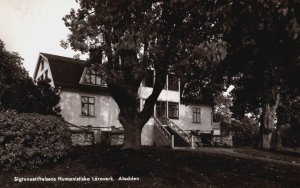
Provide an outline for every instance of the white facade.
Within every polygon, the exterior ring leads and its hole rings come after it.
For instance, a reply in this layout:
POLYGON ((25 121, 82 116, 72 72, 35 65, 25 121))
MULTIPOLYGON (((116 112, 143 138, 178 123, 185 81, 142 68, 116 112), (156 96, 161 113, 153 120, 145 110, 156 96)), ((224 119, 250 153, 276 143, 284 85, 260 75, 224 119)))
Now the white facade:
POLYGON ((60 93, 61 100, 60 101, 61 113, 65 120, 70 123, 75 125, 82 126, 87 126, 91 125, 94 128, 99 128, 107 130, 110 130, 112 126, 117 127, 115 128, 122 127, 118 120, 119 109, 112 97, 106 94, 99 95, 99 94, 68 90, 62 90, 60 93), (82 96, 92 97, 96 100, 94 105, 95 109, 95 115, 91 116, 83 115, 82 112, 82 96))
MULTIPOLYGON (((82 90, 79 88, 69 88, 59 87, 60 91, 60 104, 62 117, 68 122, 75 125, 84 127, 88 126, 92 126, 93 129, 100 129, 104 131, 110 131, 112 127, 118 128, 122 127, 118 119, 119 108, 107 91, 100 92, 96 91, 82 90), (92 114, 89 110, 93 111, 92 114), (88 102, 84 101, 88 99, 88 102)), ((211 106, 192 103, 183 104, 181 100, 180 91, 180 83, 178 80, 178 88, 175 83, 176 89, 168 90, 169 81, 167 80, 166 88, 161 93, 158 98, 158 102, 164 103, 164 115, 179 126, 182 129, 188 132, 193 131, 200 133, 212 133, 212 110, 211 106), (175 111, 170 109, 170 103, 177 107, 175 111), (175 115, 177 117, 171 117, 175 115)), ((39 79, 48 78, 52 80, 51 85, 57 87, 54 82, 56 80, 53 76, 48 58, 41 54, 39 57, 34 78, 36 82, 39 79)), ((142 131, 142 145, 153 145, 154 119, 152 117, 144 127, 142 131)), ((143 108, 143 104, 152 91, 151 87, 141 86, 138 91, 141 110, 143 108)), ((80 85, 85 75, 81 75, 87 70, 82 70, 82 72, 78 79, 78 85, 80 85)), ((158 107, 156 106, 154 110, 154 116, 157 116, 157 111, 158 107)))

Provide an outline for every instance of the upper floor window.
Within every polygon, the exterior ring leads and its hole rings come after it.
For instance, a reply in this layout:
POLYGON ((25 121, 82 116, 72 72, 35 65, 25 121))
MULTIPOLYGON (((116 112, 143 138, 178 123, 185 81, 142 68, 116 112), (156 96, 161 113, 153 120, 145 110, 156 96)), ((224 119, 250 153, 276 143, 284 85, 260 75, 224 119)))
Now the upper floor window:
POLYGON ((81 99, 81 104, 82 108, 81 112, 83 113, 80 113, 84 116, 95 116, 95 98, 93 97, 82 96, 81 99))
POLYGON ((99 71, 96 71, 92 69, 88 69, 83 79, 83 83, 88 84, 103 86, 106 86, 106 83, 103 78, 103 74, 99 71))
POLYGON ((179 87, 178 88, 179 83, 178 78, 175 77, 177 76, 170 74, 168 76, 168 90, 178 91, 179 87))
POLYGON ((179 117, 179 110, 178 105, 179 107, 178 103, 170 102, 168 102, 168 117, 171 119, 178 119, 179 117))
POLYGON ((201 123, 201 108, 195 107, 193 107, 193 123, 201 123))

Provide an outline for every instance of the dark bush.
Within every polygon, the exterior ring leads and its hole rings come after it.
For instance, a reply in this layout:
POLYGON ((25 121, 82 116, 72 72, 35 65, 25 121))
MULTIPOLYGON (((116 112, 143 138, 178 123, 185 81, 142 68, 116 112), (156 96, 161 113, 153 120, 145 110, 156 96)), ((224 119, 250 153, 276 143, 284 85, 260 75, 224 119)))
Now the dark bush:
POLYGON ((233 146, 237 147, 244 146, 254 146, 256 143, 258 136, 259 131, 259 127, 255 124, 242 122, 236 121, 237 122, 227 123, 222 122, 221 126, 222 132, 227 132, 227 133, 231 132, 232 136, 233 146))
POLYGON ((27 168, 36 168, 50 163, 54 163, 65 157, 71 147, 70 135, 69 131, 62 118, 46 115, 18 113, 12 112, 0 112, 0 168, 6 171, 11 170, 18 171, 27 168))
POLYGON ((292 147, 300 147, 300 125, 294 125, 289 128, 283 129, 282 132, 282 142, 283 146, 292 147))

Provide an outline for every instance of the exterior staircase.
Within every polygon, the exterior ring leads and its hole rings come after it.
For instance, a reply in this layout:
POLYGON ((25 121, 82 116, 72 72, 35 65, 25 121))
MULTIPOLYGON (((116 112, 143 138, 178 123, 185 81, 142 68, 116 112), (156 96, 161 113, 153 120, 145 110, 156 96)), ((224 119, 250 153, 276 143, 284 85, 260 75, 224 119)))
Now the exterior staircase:
POLYGON ((189 147, 190 145, 190 143, 189 143, 183 139, 180 135, 168 126, 165 126, 165 128, 169 131, 172 136, 173 134, 174 140, 174 147, 189 147))
POLYGON ((202 146, 202 144, 201 139, 198 139, 197 137, 190 134, 181 129, 181 128, 168 118, 154 118, 155 120, 155 126, 157 126, 162 133, 166 136, 168 140, 171 140, 172 147, 197 147, 202 146), (172 135, 173 137, 173 142, 172 139, 172 135))
POLYGON ((155 127, 154 134, 158 134, 155 136, 157 139, 157 140, 154 144, 157 146, 172 146, 172 135, 170 133, 160 121, 155 117, 154 118, 154 125, 155 127))

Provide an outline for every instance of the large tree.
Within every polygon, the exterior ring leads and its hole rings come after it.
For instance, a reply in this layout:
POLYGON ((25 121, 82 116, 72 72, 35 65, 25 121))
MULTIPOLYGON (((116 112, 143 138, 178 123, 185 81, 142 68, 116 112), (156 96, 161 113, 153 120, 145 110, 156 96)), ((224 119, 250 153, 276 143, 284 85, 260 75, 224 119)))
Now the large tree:
POLYGON ((191 0, 187 1, 183 0, 171 0, 167 1, 151 0, 120 0, 116 1, 106 0, 79 0, 80 7, 77 11, 73 10, 63 18, 67 27, 70 29, 71 33, 66 44, 70 44, 73 49, 91 53, 90 59, 93 64, 102 62, 101 66, 98 66, 105 74, 107 85, 111 95, 118 105, 120 109, 119 120, 125 130, 124 148, 139 148, 141 145, 141 130, 145 124, 153 114, 154 110, 154 106, 166 82, 166 75, 171 72, 175 72, 174 67, 179 64, 188 64, 193 63, 200 67, 204 67, 219 62, 222 55, 218 53, 207 53, 207 44, 216 39, 216 34, 220 33, 220 25, 224 19, 222 6, 228 6, 226 3, 212 0, 205 1, 191 0), (137 112, 137 105, 138 89, 145 74, 148 69, 155 69, 155 79, 152 94, 146 99, 144 107, 141 112, 137 112))
POLYGON ((18 53, 12 52, 7 51, 3 42, 0 39, 0 109, 13 109, 19 112, 34 112, 42 114, 59 115, 60 110, 58 106, 59 100, 60 98, 57 90, 52 87, 49 83, 49 80, 40 81, 35 85, 24 68, 22 63, 22 59, 18 53))
POLYGON ((10 52, 5 49, 5 45, 3 41, 0 39, 0 96, 2 96, 4 92, 8 89, 12 87, 11 84, 14 83, 20 83, 22 80, 29 79, 28 73, 26 71, 22 66, 22 59, 19 55, 19 54, 14 52, 10 52))
POLYGON ((226 38, 229 46, 228 51, 227 62, 235 88, 233 91, 234 114, 241 118, 246 112, 256 112, 261 113, 260 119, 261 127, 259 141, 259 147, 264 148, 270 148, 272 133, 272 129, 275 127, 276 113, 281 100, 286 93, 298 93, 299 79, 297 79, 297 72, 299 69, 296 59, 297 55, 297 34, 296 21, 293 9, 289 5, 288 1, 264 1, 256 0, 254 1, 234 1, 231 11, 232 23, 230 30, 226 38))

